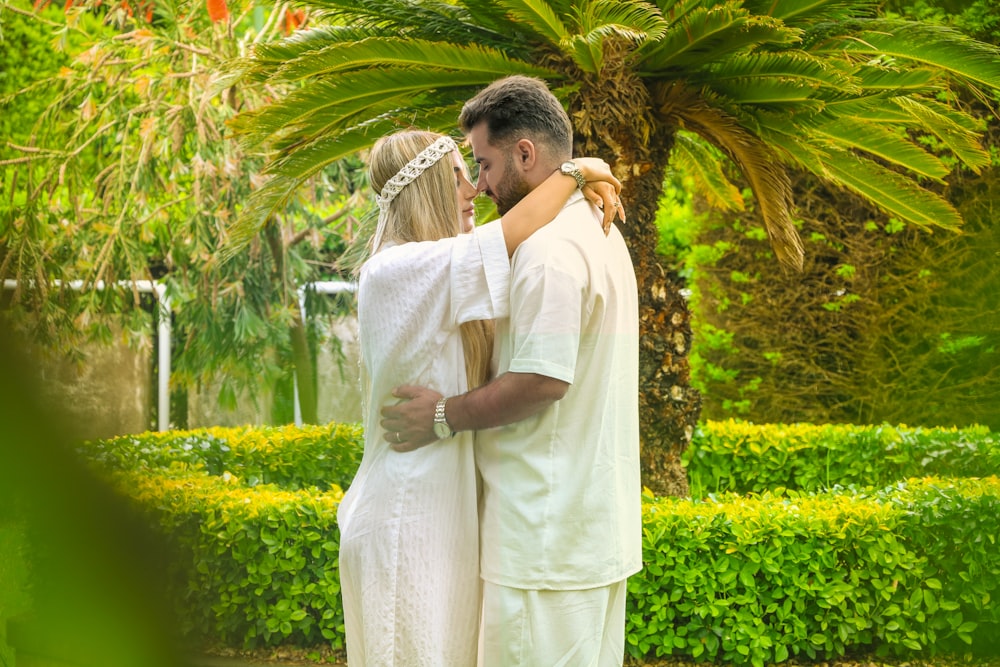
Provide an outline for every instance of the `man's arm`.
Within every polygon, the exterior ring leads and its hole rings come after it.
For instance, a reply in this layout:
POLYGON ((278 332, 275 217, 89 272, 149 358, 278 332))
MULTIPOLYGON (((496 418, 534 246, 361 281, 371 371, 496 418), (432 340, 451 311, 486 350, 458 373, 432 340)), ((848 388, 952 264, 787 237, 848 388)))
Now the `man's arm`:
MULTIPOLYGON (((445 408, 446 421, 454 431, 477 430, 501 426, 521 421, 541 411, 563 397, 568 389, 569 383, 540 374, 507 372, 501 375, 489 383, 467 393, 448 398, 445 408)), ((394 450, 401 452, 413 450, 436 441, 433 429, 435 405, 443 395, 431 389, 409 385, 402 385, 394 390, 394 396, 405 399, 398 404, 383 407, 381 424, 386 431, 385 437, 394 450)))

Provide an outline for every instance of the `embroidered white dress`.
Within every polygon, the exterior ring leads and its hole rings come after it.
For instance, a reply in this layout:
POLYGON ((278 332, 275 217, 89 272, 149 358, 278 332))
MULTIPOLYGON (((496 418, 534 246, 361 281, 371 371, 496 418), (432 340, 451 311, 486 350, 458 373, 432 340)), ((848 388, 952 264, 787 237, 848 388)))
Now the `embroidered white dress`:
POLYGON ((391 390, 402 383, 430 387, 448 396, 468 389, 459 323, 508 316, 509 264, 500 223, 480 226, 472 233, 435 242, 407 243, 382 250, 367 261, 359 277, 358 308, 363 374, 366 381, 365 449, 361 465, 338 510, 341 585, 344 604, 348 661, 351 667, 459 667, 475 665, 480 608, 477 478, 473 449, 473 431, 403 454, 390 449, 379 424, 381 406, 394 401, 391 390))

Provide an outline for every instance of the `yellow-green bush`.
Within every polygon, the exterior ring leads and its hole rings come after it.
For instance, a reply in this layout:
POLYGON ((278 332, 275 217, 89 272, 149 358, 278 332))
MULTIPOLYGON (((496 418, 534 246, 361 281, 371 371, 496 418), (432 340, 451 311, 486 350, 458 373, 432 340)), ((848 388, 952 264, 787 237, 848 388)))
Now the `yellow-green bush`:
POLYGON ((336 510, 343 493, 335 484, 328 491, 308 490, 283 491, 271 485, 247 486, 237 476, 227 473, 220 477, 196 476, 184 477, 120 476, 120 486, 143 506, 155 509, 160 527, 170 536, 178 558, 172 586, 184 632, 209 644, 247 647, 288 643, 306 647, 325 643, 343 647, 343 615, 339 595, 339 533, 336 523, 336 510))
POLYGON ((248 428, 216 428, 130 436, 85 444, 83 453, 109 475, 113 484, 149 512, 170 540, 175 551, 171 586, 184 633, 213 645, 247 647, 285 644, 311 646, 323 643, 343 646, 343 615, 339 595, 339 533, 336 523, 336 508, 359 463, 362 449, 362 432, 359 426, 331 424, 327 426, 248 428))
POLYGON ((813 491, 841 486, 882 487, 904 479, 927 476, 980 477, 1000 472, 1000 440, 985 427, 957 428, 910 428, 903 426, 780 424, 759 425, 735 420, 700 423, 682 460, 688 469, 693 497, 717 492, 756 493, 777 489, 813 491))
MULTIPOLYGON (((1000 589, 1000 483, 999 479, 905 478, 914 460, 926 471, 934 460, 951 459, 952 470, 970 471, 997 450, 990 433, 849 427, 757 426, 729 422, 705 425, 694 443, 688 471, 705 488, 728 488, 759 470, 753 484, 775 484, 775 489, 743 496, 728 492, 694 500, 646 498, 644 504, 644 570, 629 581, 628 651, 635 656, 675 655, 723 663, 760 665, 793 657, 828 658, 858 650, 894 654, 961 648, 995 654, 1000 630, 1000 609, 993 603, 1000 589), (852 487, 815 492, 811 489, 839 483, 852 487), (708 460, 714 473, 698 470, 708 460), (852 451, 864 463, 850 464, 852 451)), ((170 574, 186 632, 216 646, 343 645, 343 617, 339 593, 337 506, 360 461, 362 434, 358 426, 329 425, 325 427, 200 430, 136 436, 87 444, 82 451, 110 474, 114 484, 150 512, 175 545, 177 566, 170 574)))
POLYGON ((324 489, 331 485, 347 488, 359 464, 363 445, 363 433, 360 425, 330 424, 320 426, 305 426, 209 428, 187 431, 152 432, 87 443, 84 449, 84 455, 107 470, 136 471, 150 469, 165 470, 182 463, 201 468, 209 475, 218 476, 227 471, 237 471, 245 485, 275 484, 286 490, 313 487, 324 489))
POLYGON ((1000 562, 996 542, 1000 533, 1000 478, 978 480, 932 479, 905 481, 881 491, 867 493, 771 494, 749 497, 730 494, 705 500, 648 499, 644 512, 645 569, 629 580, 628 650, 634 655, 680 655, 719 663, 763 665, 792 657, 826 659, 860 649, 885 655, 972 647, 977 651, 995 652, 1000 623, 1000 609, 992 603, 1000 591, 1000 562))

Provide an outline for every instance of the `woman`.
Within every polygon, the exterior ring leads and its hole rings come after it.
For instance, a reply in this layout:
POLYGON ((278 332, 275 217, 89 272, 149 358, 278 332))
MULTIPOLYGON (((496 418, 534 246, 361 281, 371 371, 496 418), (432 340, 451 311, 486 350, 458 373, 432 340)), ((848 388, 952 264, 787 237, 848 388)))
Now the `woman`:
MULTIPOLYGON (((423 131, 404 131, 379 140, 370 155, 370 184, 378 192, 379 222, 371 244, 371 255, 360 270, 358 306, 365 405, 365 448, 362 463, 337 512, 340 529, 340 565, 349 664, 353 667, 394 666, 459 667, 475 665, 480 604, 477 487, 471 432, 459 434, 412 453, 399 454, 390 449, 379 424, 379 407, 391 398, 392 388, 405 382, 433 387, 450 396, 483 383, 489 378, 492 337, 490 320, 508 314, 509 257, 526 237, 555 217, 577 185, 575 180, 557 172, 500 220, 475 228, 473 201, 477 194, 455 142, 447 137, 423 131)), ((620 184, 601 160, 584 158, 577 161, 588 183, 585 192, 589 199, 608 201, 606 224, 610 224, 620 184)))

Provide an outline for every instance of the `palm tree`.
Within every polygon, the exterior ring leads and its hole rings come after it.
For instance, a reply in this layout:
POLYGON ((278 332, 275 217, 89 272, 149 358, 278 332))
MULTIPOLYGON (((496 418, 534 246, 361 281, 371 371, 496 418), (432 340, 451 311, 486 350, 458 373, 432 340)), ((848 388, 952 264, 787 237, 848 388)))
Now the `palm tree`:
POLYGON ((750 185, 779 263, 794 270, 802 264, 802 248, 793 219, 794 207, 789 172, 802 169, 865 197, 898 218, 923 226, 959 227, 961 217, 931 188, 948 174, 947 158, 978 169, 989 162, 972 119, 953 103, 949 91, 958 84, 983 93, 1000 86, 1000 51, 947 28, 879 17, 873 0, 358 0, 310 0, 317 27, 255 50, 236 71, 273 85, 289 84, 289 94, 265 107, 243 113, 235 126, 246 142, 272 148, 268 182, 252 197, 233 231, 234 249, 254 237, 304 180, 338 159, 370 146, 381 135, 406 124, 453 132, 461 103, 489 82, 514 72, 543 78, 566 106, 574 122, 576 151, 606 157, 622 180, 630 219, 624 227, 639 281, 641 328, 641 420, 644 483, 656 494, 688 495, 686 476, 679 462, 700 412, 700 396, 689 385, 690 323, 679 282, 669 275, 655 252, 658 235, 654 220, 666 170, 672 160, 693 170, 704 193, 718 206, 739 207, 740 196, 728 177, 737 175, 750 185), (935 137, 945 159, 926 148, 925 137, 935 137))

